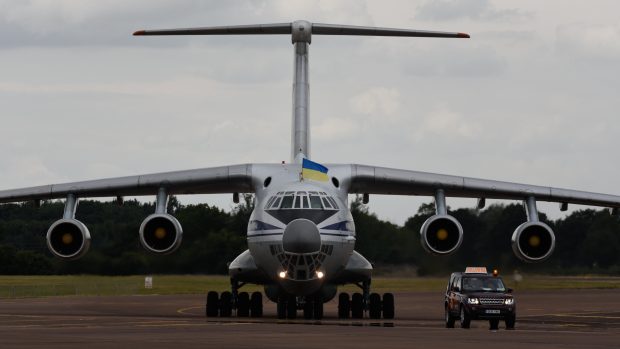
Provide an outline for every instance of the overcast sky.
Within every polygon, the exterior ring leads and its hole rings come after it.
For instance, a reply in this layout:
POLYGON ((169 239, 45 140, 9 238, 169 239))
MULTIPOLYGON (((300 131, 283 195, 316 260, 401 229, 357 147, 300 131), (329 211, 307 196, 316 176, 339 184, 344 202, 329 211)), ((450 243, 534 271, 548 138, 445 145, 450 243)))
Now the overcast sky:
MULTIPOLYGON (((356 163, 460 175, 615 194, 620 194, 620 113, 620 20, 619 1, 496 1, 478 0, 328 1, 0 0, 0 189, 61 182, 251 162, 279 162, 290 158, 292 51, 289 36, 201 37, 131 37, 137 29, 286 22, 302 18, 314 22, 468 32, 472 39, 383 38, 313 36, 310 52, 312 159, 324 163, 356 163)), ((371 196, 370 209, 381 218, 400 224, 430 198, 371 196)), ((213 196, 181 197, 182 202, 207 202, 230 210, 232 196, 213 196)), ((561 217, 556 204, 539 204, 539 208, 555 217, 561 217)), ((475 200, 448 200, 451 207, 475 206, 475 200)))

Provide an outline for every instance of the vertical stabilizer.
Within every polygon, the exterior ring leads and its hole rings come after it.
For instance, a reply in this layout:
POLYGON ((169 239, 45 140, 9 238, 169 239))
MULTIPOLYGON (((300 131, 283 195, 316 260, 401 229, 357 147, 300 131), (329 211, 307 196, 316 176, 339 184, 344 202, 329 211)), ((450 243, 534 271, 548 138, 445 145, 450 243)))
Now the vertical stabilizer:
POLYGON ((258 35, 291 34, 294 48, 293 114, 291 142, 292 146, 292 162, 301 163, 303 158, 310 158, 309 96, 308 66, 309 60, 308 53, 312 35, 342 35, 420 37, 445 38, 470 38, 467 33, 429 31, 373 27, 311 23, 307 21, 301 20, 289 23, 209 27, 135 31, 134 35, 139 36, 162 35, 258 35))

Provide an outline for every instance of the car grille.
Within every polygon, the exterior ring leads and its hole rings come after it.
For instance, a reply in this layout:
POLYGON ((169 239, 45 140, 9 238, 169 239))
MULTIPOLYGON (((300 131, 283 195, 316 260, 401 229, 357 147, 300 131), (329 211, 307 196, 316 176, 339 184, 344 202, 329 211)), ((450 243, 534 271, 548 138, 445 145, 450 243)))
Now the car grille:
POLYGON ((504 299, 502 298, 480 298, 480 304, 485 305, 500 305, 504 304, 504 299))

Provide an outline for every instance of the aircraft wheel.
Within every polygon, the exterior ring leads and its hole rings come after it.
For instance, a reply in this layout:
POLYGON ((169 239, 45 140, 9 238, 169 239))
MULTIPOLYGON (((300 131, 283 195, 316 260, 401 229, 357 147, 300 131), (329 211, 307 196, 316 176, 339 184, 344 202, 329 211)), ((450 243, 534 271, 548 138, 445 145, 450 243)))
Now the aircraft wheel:
POLYGON ((322 297, 319 295, 315 297, 313 297, 313 303, 312 301, 313 307, 313 318, 317 320, 321 320, 323 317, 323 307, 324 303, 322 297))
POLYGON ((452 316, 449 310, 447 305, 445 308, 445 324, 446 328, 454 328, 455 326, 455 317, 452 316))
POLYGON ((237 316, 240 317, 249 317, 250 308, 250 304, 249 295, 247 292, 240 292, 238 296, 237 309, 237 316))
POLYGON ((262 317, 263 313, 263 309, 262 294, 259 292, 255 292, 251 294, 250 303, 250 311, 251 317, 256 318, 262 317))
POLYGON ((297 314, 297 301, 295 296, 291 294, 288 298, 287 304, 286 306, 287 310, 286 314, 288 319, 295 319, 297 314))
POLYGON ((352 296, 351 305, 351 314, 352 318, 357 319, 362 319, 363 317, 363 298, 362 294, 358 293, 354 293, 352 296))
POLYGON ((312 298, 310 297, 306 297, 306 301, 305 302, 303 311, 304 319, 309 320, 313 318, 314 306, 314 302, 312 298))
POLYGON ((219 306, 220 308, 220 316, 223 317, 228 317, 232 316, 232 295, 230 292, 226 291, 221 293, 220 298, 219 306))
POLYGON ((491 330, 498 330, 499 326, 499 319, 491 319, 493 320, 489 320, 490 331, 491 330))
POLYGON ((278 319, 285 319, 287 314, 287 307, 288 299, 289 298, 280 296, 278 299, 277 306, 277 313, 278 319))
POLYGON ((341 319, 347 319, 350 317, 351 307, 351 302, 348 293, 340 293, 338 303, 338 318, 341 319))
POLYGON ((369 317, 372 319, 380 319, 381 317, 381 299, 380 295, 376 293, 372 293, 369 297, 369 317))
POLYGON ((464 307, 462 306, 461 305, 460 312, 460 320, 461 328, 468 329, 470 328, 471 319, 469 314, 466 312, 464 307))
POLYGON ((505 321, 506 329, 507 329, 511 330, 515 328, 516 317, 517 316, 513 314, 513 315, 505 319, 505 321))
POLYGON ((383 296, 383 300, 382 304, 383 310, 383 318, 386 319, 394 319, 395 313, 395 306, 394 295, 391 293, 384 293, 383 296))
POLYGON ((207 295, 206 304, 206 311, 205 313, 206 317, 216 317, 218 316, 219 308, 219 304, 218 293, 214 291, 210 291, 207 295))

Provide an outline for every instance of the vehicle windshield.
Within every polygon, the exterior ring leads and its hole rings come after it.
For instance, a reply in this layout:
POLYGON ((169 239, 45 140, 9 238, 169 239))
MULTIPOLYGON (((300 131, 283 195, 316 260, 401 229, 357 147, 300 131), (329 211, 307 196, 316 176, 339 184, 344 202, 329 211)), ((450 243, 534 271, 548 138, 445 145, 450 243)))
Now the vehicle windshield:
POLYGON ((462 282, 462 290, 470 292, 505 292, 505 286, 500 278, 492 277, 463 277, 462 282))

